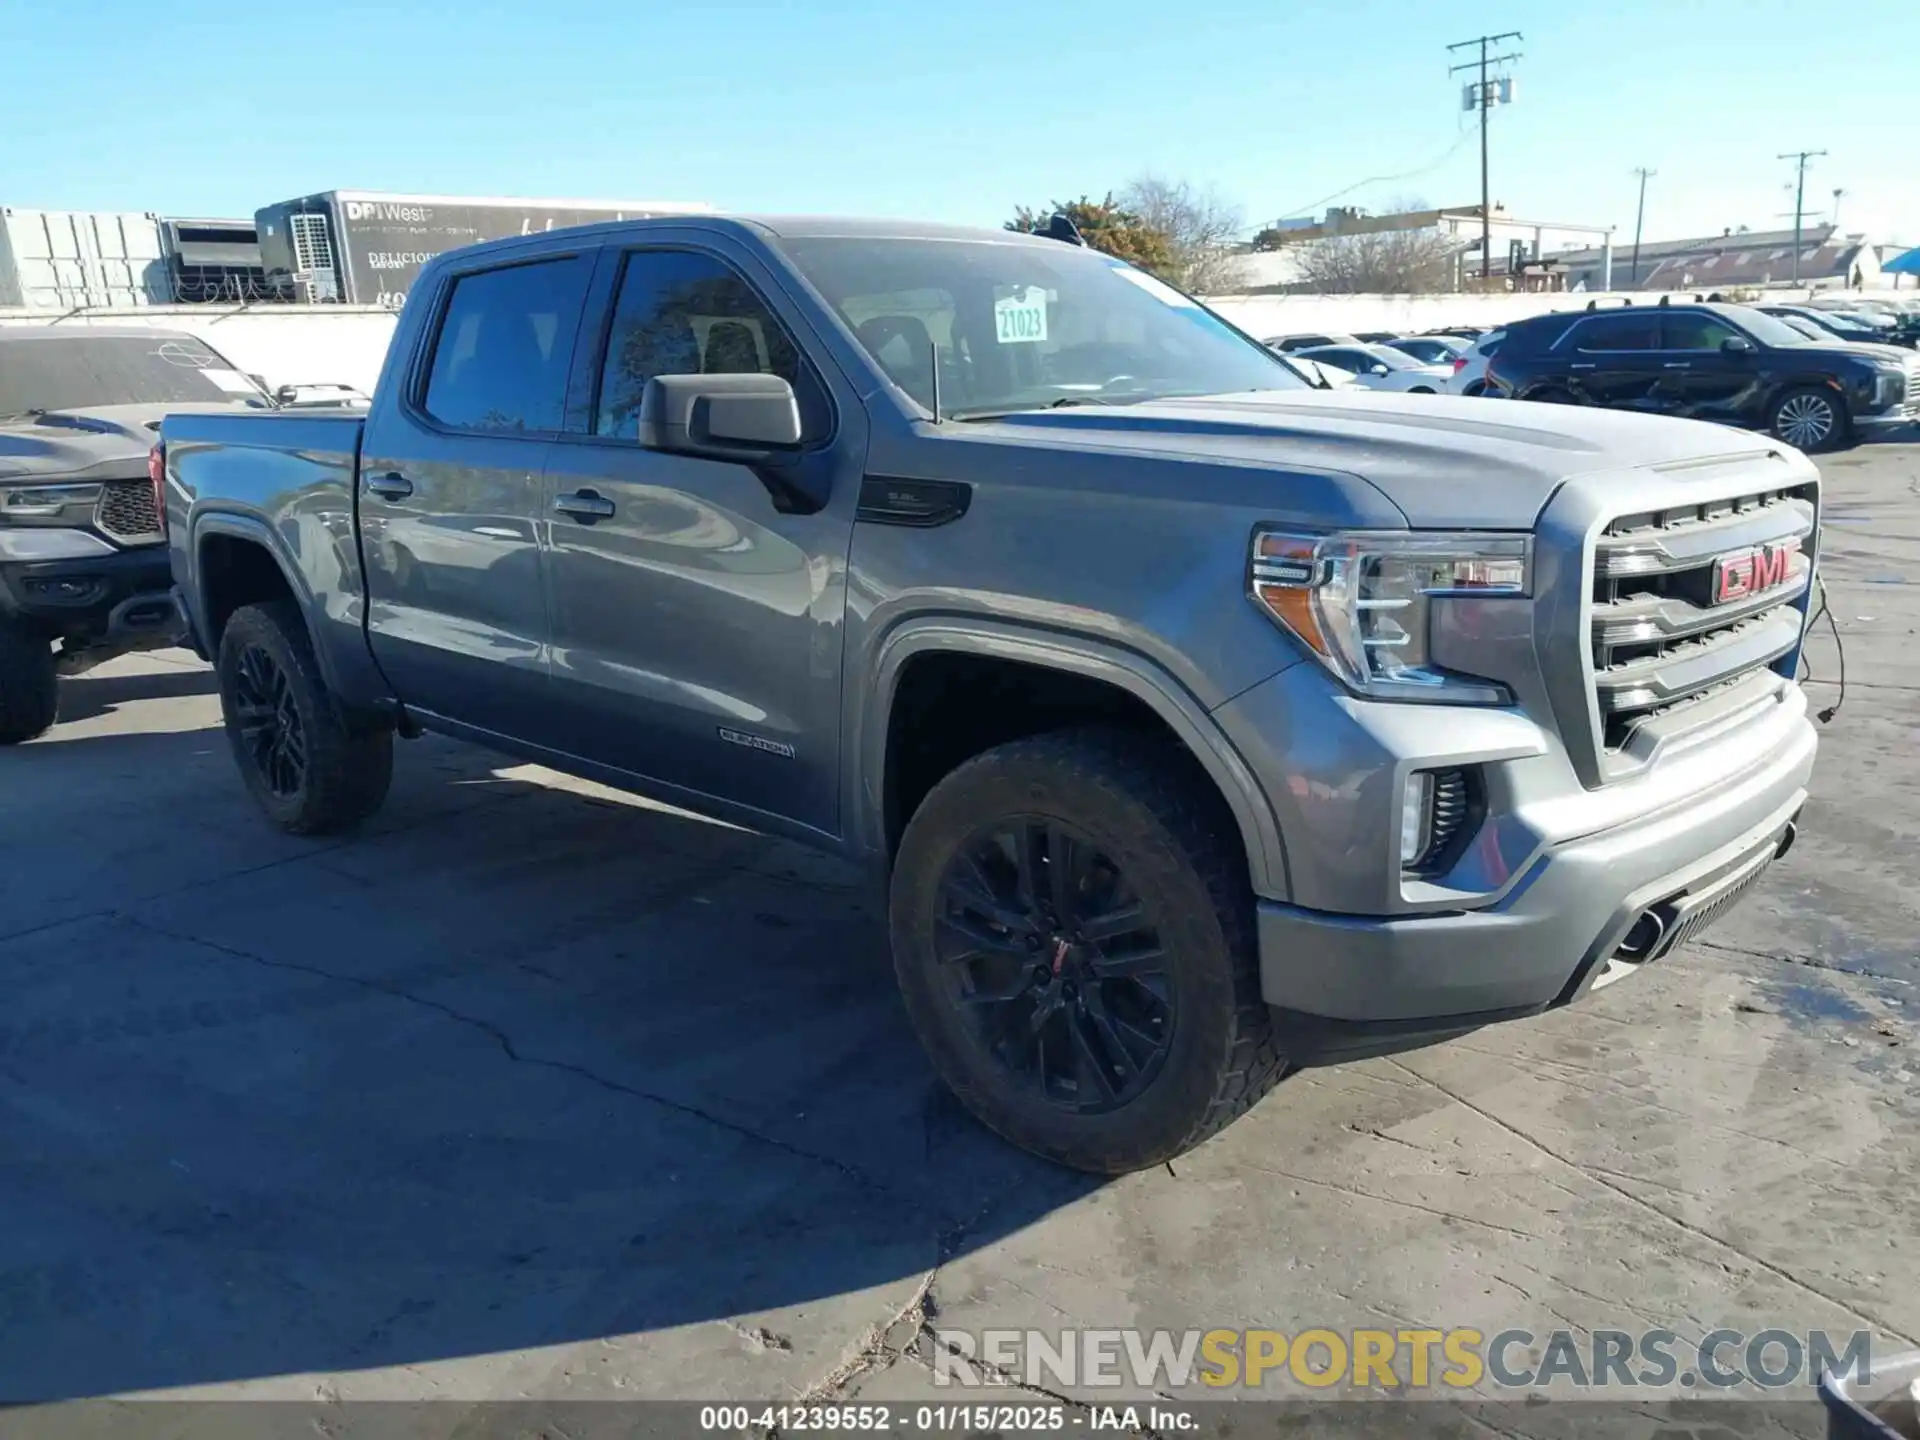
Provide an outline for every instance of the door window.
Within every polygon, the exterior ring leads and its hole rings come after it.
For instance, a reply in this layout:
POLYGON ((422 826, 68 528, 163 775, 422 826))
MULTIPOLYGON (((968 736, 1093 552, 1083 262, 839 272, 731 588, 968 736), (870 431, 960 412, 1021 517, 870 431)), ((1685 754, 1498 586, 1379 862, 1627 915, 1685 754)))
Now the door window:
POLYGON ((569 367, 590 270, 588 257, 573 256, 465 274, 454 283, 437 335, 423 403, 427 414, 447 426, 483 431, 550 432, 561 429, 569 367))
POLYGON ((827 429, 825 396, 803 364, 795 344, 750 284, 717 258, 693 251, 636 251, 627 256, 618 291, 598 393, 595 434, 633 438, 647 381, 658 375, 776 374, 794 386, 807 438, 815 438, 827 429))
POLYGON ((1726 339, 1738 337, 1741 332, 1714 315, 1701 312, 1677 312, 1663 317, 1663 347, 1669 350, 1718 351, 1726 339))
POLYGON ((1574 347, 1583 352, 1643 351, 1658 348, 1658 328, 1652 316, 1621 314, 1586 320, 1574 331, 1574 347))

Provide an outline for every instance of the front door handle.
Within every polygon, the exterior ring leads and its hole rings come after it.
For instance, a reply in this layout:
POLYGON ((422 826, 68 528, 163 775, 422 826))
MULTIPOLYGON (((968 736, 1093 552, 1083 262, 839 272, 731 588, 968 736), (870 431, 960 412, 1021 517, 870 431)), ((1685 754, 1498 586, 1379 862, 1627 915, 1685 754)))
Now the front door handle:
POLYGON ((1663 368, 1671 370, 1680 369, 1691 369, 1690 362, 1665 362, 1663 368))
POLYGON ((1591 370, 1596 368, 1596 364, 1592 362, 1575 362, 1569 367, 1573 370, 1591 370))
POLYGON ((365 481, 366 490, 390 502, 398 502, 412 495, 414 488, 412 482, 398 472, 389 472, 368 477, 365 481))
POLYGON ((570 516, 586 524, 591 524, 600 519, 612 517, 615 513, 615 504, 592 489, 583 489, 574 493, 560 496, 553 501, 553 508, 556 512, 570 516))

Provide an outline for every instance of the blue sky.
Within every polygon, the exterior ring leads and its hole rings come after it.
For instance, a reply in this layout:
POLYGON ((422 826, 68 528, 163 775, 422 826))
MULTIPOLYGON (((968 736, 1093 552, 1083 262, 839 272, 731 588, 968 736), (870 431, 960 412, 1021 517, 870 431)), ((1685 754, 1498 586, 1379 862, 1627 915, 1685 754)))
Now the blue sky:
POLYGON ((1398 196, 1451 205, 1478 199, 1478 163, 1444 45, 1473 32, 1523 29, 1517 103, 1494 118, 1493 196, 1524 218, 1632 227, 1637 164, 1658 169, 1648 191, 1648 238, 1790 224, 1788 149, 1828 149, 1809 175, 1809 209, 1824 215, 1843 186, 1842 223, 1920 244, 1920 11, 1911 0, 1852 0, 1832 8, 1758 0, 1594 0, 1575 6, 1422 4, 1407 0, 1223 0, 1186 6, 1141 0, 985 0, 926 7, 895 0, 666 0, 468 4, 351 1, 317 8, 141 0, 15 0, 9 19, 0 147, 0 204, 241 216, 268 202, 326 188, 624 199, 702 199, 729 209, 897 214, 992 225, 1022 204, 1117 188, 1144 171, 1214 185, 1256 221, 1294 214, 1367 176, 1401 176, 1346 197, 1375 207, 1398 196))

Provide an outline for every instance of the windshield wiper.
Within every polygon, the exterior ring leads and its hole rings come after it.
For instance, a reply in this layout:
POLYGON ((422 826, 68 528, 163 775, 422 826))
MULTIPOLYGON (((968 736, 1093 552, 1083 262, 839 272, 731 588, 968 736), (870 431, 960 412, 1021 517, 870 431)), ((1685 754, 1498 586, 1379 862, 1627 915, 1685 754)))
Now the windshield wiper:
POLYGON ((946 418, 961 421, 989 421, 1005 418, 1012 415, 1064 408, 1087 406, 1111 407, 1141 403, 1155 397, 1133 396, 1122 398, 1093 395, 1067 395, 1048 401, 1001 410, 950 414, 946 418))

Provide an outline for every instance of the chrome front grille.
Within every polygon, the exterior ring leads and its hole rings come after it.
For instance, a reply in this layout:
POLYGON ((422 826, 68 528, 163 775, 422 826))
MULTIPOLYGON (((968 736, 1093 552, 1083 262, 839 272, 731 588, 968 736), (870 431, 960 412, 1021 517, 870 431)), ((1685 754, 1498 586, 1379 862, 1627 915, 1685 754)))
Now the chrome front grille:
POLYGON ((103 532, 125 543, 155 542, 163 538, 151 482, 145 479, 134 481, 110 481, 102 486, 96 510, 96 523, 103 532))
POLYGON ((1638 726, 1780 663, 1799 643, 1803 622, 1802 600, 1812 572, 1816 517, 1814 486, 1775 490, 1615 518, 1596 542, 1593 571, 1591 647, 1594 694, 1607 752, 1628 746, 1638 726))

